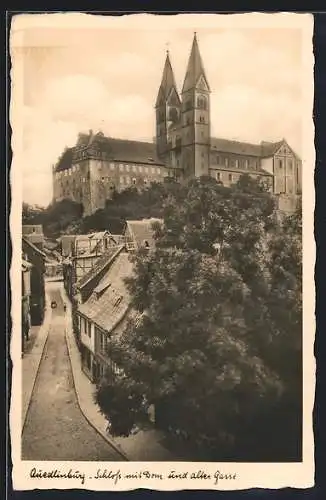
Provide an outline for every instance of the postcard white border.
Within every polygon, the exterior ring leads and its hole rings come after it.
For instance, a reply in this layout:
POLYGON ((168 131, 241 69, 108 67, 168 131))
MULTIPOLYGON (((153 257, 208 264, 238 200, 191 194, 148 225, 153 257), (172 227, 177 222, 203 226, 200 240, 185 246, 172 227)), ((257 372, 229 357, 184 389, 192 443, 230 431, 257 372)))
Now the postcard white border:
POLYGON ((23 74, 22 67, 14 60, 11 74, 12 84, 12 96, 10 106, 10 121, 13 131, 12 140, 13 158, 10 175, 12 194, 12 204, 10 216, 10 226, 13 249, 12 263, 10 273, 12 297, 12 314, 13 324, 11 344, 11 355, 13 366, 10 423, 13 469, 13 486, 15 490, 44 489, 66 489, 79 488, 97 491, 122 491, 144 488, 157 490, 206 489, 235 490, 255 487, 276 489, 285 487, 306 488, 314 485, 314 447, 312 415, 315 386, 315 361, 313 347, 315 332, 315 298, 314 275, 315 256, 314 227, 314 167, 315 163, 313 109, 313 69, 314 61, 312 41, 313 31, 313 16, 309 14, 285 13, 269 14, 253 13, 226 15, 200 14, 179 14, 175 16, 161 16, 145 14, 129 15, 118 17, 104 17, 87 14, 69 13, 47 14, 21 14, 14 18, 15 32, 11 39, 11 46, 23 46, 26 33, 36 27, 51 27, 60 25, 62 29, 74 26, 79 28, 116 29, 132 30, 141 28, 155 31, 168 21, 170 29, 186 27, 209 28, 290 28, 301 29, 304 36, 302 46, 303 68, 302 74, 305 106, 302 110, 303 164, 303 269, 304 311, 303 315, 304 389, 303 462, 290 464, 237 463, 153 462, 149 463, 127 462, 100 463, 96 462, 23 462, 20 457, 21 439, 21 350, 20 346, 21 332, 21 285, 20 281, 22 190, 21 166, 24 160, 22 153, 21 112, 23 100, 22 87, 23 74), (79 479, 38 479, 30 477, 32 467, 44 471, 79 471, 85 473, 85 484, 79 479), (97 469, 105 469, 121 474, 121 480, 95 479, 97 469), (164 479, 149 479, 146 475, 141 479, 125 479, 126 474, 142 472, 150 474, 164 474, 164 479), (171 471, 188 472, 188 479, 169 480, 166 475, 171 471), (213 475, 217 472, 235 475, 235 479, 216 481, 213 475), (190 475, 199 471, 211 475, 211 479, 190 479, 190 475))

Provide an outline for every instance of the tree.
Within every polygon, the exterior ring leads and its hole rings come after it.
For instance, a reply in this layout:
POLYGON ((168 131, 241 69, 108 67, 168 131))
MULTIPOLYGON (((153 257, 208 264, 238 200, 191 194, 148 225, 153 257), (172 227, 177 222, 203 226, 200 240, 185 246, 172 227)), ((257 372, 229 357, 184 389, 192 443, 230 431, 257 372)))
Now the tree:
POLYGON ((275 214, 274 200, 263 185, 245 176, 233 188, 225 188, 210 178, 193 179, 180 199, 169 194, 164 206, 164 226, 156 230, 156 249, 148 254, 141 250, 134 258, 134 276, 128 280, 134 310, 142 315, 138 325, 131 324, 120 338, 112 339, 109 355, 124 371, 114 380, 104 379, 98 388, 97 399, 103 412, 109 419, 114 414, 112 433, 122 432, 118 426, 122 398, 126 406, 136 393, 138 399, 123 430, 126 435, 150 403, 156 406, 157 424, 163 429, 183 435, 197 450, 204 450, 206 459, 282 460, 299 459, 300 425, 290 426, 297 421, 301 386, 298 370, 287 369, 288 357, 294 357, 291 366, 299 367, 301 330, 300 239, 298 218, 292 217, 280 224, 275 214), (292 411, 288 401, 295 402, 292 411), (118 398, 120 407, 114 403, 118 398))
POLYGON ((57 237, 64 233, 69 233, 71 229, 75 229, 77 233, 78 231, 79 224, 83 214, 83 209, 82 205, 69 199, 64 199, 60 201, 51 203, 42 214, 42 222, 44 234, 49 237, 57 237))

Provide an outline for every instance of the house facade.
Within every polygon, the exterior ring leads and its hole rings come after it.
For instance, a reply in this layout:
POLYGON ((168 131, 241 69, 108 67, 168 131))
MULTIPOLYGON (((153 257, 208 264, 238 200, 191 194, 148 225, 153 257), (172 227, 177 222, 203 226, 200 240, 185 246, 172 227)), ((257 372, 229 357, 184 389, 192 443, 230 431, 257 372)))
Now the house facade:
POLYGON ((109 354, 110 338, 122 335, 130 321, 133 325, 138 321, 139 315, 131 306, 131 299, 125 280, 133 274, 133 264, 130 257, 133 251, 142 247, 150 250, 156 244, 153 235, 154 230, 153 223, 160 223, 161 219, 145 219, 140 221, 127 221, 126 230, 124 237, 124 244, 111 249, 102 256, 93 268, 77 283, 74 296, 76 305, 74 323, 78 332, 78 342, 81 352, 83 369, 92 382, 98 382, 105 372, 113 377, 120 370, 110 358, 109 354))
POLYGON ((24 352, 24 348, 25 344, 29 337, 29 330, 31 326, 31 313, 30 309, 31 299, 31 276, 32 264, 26 260, 27 259, 22 258, 21 274, 22 286, 22 341, 22 352, 24 352))
POLYGON ((112 249, 114 249, 121 244, 122 239, 122 235, 113 235, 108 231, 104 231, 83 235, 68 235, 62 237, 61 242, 63 265, 63 276, 65 289, 69 297, 72 298, 74 286, 82 279, 84 275, 91 271, 101 256, 112 249))
POLYGON ((32 243, 36 246, 42 250, 43 250, 44 244, 44 238, 43 229, 42 225, 23 225, 22 228, 22 235, 32 243))
POLYGON ((30 311, 31 325, 41 325, 44 317, 45 303, 45 282, 44 278, 45 272, 45 265, 46 255, 36 246, 23 236, 22 241, 22 255, 24 260, 29 262, 32 266, 30 272, 30 311))
POLYGON ((274 142, 263 141, 258 144, 254 144, 232 140, 211 137, 211 110, 210 99, 211 91, 200 53, 196 34, 195 33, 181 93, 178 92, 169 53, 167 53, 162 76, 155 105, 156 133, 154 143, 107 138, 101 133, 80 134, 76 147, 66 149, 53 169, 53 183, 54 201, 69 198, 84 205, 85 216, 100 208, 104 208, 106 200, 111 198, 114 191, 120 191, 130 186, 143 188, 154 182, 161 182, 168 178, 183 182, 194 177, 210 176, 227 186, 236 182, 244 172, 267 183, 279 202, 279 208, 291 211, 296 205, 302 189, 301 182, 302 161, 285 139, 274 142))
POLYGON ((92 382, 98 382, 107 369, 111 370, 113 375, 119 370, 109 357, 107 349, 112 335, 118 335, 123 332, 127 324, 130 308, 130 298, 124 280, 132 271, 132 265, 129 254, 122 245, 113 253, 102 258, 95 269, 77 286, 77 308, 76 313, 80 339, 82 363, 83 369, 92 382))

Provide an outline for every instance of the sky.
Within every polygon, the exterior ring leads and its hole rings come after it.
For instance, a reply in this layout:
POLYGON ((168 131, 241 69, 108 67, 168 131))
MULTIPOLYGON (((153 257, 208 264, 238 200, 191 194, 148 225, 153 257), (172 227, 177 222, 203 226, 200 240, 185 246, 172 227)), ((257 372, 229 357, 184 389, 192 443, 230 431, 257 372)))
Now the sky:
POLYGON ((208 16, 211 20, 206 23, 203 15, 153 16, 124 16, 116 18, 81 14, 81 22, 72 14, 43 14, 34 18, 32 23, 23 22, 28 15, 17 16, 11 31, 11 53, 13 69, 13 89, 20 118, 15 127, 22 132, 20 157, 24 201, 45 206, 51 201, 52 191, 51 169, 65 147, 74 146, 79 132, 96 131, 101 130, 111 137, 151 141, 155 133, 155 114, 154 107, 168 47, 179 92, 182 86, 195 30, 211 92, 211 136, 253 142, 280 140, 283 136, 300 156, 302 149, 302 109, 303 90, 302 29, 276 23, 250 26, 242 22, 230 22, 230 16, 208 16))

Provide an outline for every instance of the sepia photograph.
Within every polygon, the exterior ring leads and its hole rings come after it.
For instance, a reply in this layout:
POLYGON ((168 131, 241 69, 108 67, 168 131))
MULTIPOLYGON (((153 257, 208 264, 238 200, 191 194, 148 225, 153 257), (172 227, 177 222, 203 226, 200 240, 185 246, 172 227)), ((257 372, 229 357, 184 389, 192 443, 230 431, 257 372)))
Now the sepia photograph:
POLYGON ((303 481, 307 487, 313 485, 314 318, 314 241, 313 237, 314 171, 312 16, 304 14, 178 14, 171 16, 137 14, 120 16, 67 13, 14 15, 10 28, 12 152, 11 183, 13 201, 11 209, 13 322, 11 353, 14 367, 11 408, 14 483, 21 489, 48 488, 130 489, 144 487, 163 489, 233 489, 266 485, 292 486, 303 481), (273 464, 284 468, 278 479, 268 470, 273 464), (258 482, 253 466, 263 472, 258 482))

